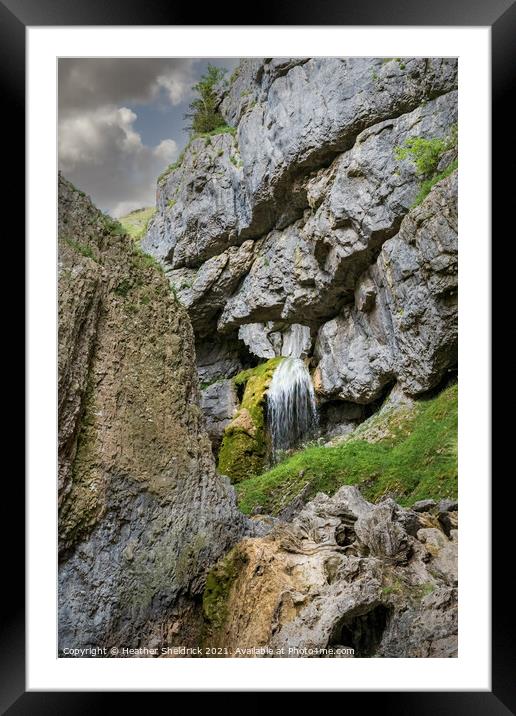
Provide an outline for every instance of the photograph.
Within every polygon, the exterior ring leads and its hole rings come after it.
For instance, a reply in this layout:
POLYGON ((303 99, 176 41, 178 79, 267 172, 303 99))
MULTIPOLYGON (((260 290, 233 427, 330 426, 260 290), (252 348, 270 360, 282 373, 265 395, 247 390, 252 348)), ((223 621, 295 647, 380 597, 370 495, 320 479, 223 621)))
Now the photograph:
POLYGON ((458 117, 460 57, 454 56, 344 56, 289 57, 58 57, 57 182, 58 470, 55 498, 58 516, 57 659, 97 658, 248 659, 348 658, 457 659, 458 651, 458 377, 458 144, 462 129, 458 117))

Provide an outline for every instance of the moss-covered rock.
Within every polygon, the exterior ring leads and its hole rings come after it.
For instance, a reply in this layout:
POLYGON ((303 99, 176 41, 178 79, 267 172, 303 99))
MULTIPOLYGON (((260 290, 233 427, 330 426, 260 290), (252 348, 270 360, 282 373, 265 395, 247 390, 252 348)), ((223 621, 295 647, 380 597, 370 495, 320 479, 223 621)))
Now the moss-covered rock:
POLYGON ((223 627, 228 615, 227 610, 230 591, 246 562, 246 557, 238 545, 217 563, 207 576, 205 589, 203 595, 203 614, 206 624, 206 635, 212 635, 223 627))
POLYGON ((239 482, 260 473, 265 464, 268 450, 268 444, 265 426, 264 405, 265 394, 275 369, 281 361, 283 357, 277 357, 255 367, 241 372, 233 380, 238 391, 244 390, 239 410, 225 431, 218 458, 218 466, 219 472, 230 477, 233 482, 239 482))

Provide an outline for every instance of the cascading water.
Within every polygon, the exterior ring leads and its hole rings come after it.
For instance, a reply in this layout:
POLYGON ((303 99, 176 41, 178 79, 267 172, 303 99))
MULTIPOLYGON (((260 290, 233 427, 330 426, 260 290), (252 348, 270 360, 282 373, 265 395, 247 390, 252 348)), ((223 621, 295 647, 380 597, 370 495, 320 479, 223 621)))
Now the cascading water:
POLYGON ((317 414, 314 390, 309 372, 304 362, 300 358, 286 357, 275 370, 269 387, 267 403, 268 409, 268 423, 272 444, 272 455, 274 462, 278 457, 279 453, 294 446, 304 439, 310 436, 317 424, 317 414))

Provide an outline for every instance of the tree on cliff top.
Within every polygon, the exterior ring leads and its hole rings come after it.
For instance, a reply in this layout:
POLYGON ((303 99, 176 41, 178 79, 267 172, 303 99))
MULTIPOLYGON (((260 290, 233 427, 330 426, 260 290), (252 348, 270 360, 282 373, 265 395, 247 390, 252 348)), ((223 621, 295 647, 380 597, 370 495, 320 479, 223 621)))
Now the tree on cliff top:
POLYGON ((206 73, 202 76, 197 84, 192 87, 193 91, 198 95, 189 105, 190 112, 184 115, 190 122, 187 129, 192 136, 213 131, 213 130, 225 125, 224 119, 217 108, 218 98, 214 90, 215 86, 222 81, 227 71, 226 69, 216 67, 210 64, 206 73))

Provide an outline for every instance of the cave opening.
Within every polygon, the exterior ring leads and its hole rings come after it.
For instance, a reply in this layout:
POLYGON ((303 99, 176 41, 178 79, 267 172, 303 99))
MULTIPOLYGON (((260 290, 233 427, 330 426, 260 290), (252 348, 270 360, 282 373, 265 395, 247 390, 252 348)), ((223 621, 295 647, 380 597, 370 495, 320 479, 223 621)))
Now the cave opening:
POLYGON ((385 631, 392 615, 392 608, 380 604, 363 614, 344 617, 338 625, 331 640, 329 645, 338 645, 353 648, 355 658, 361 658, 373 657, 378 649, 385 631))

